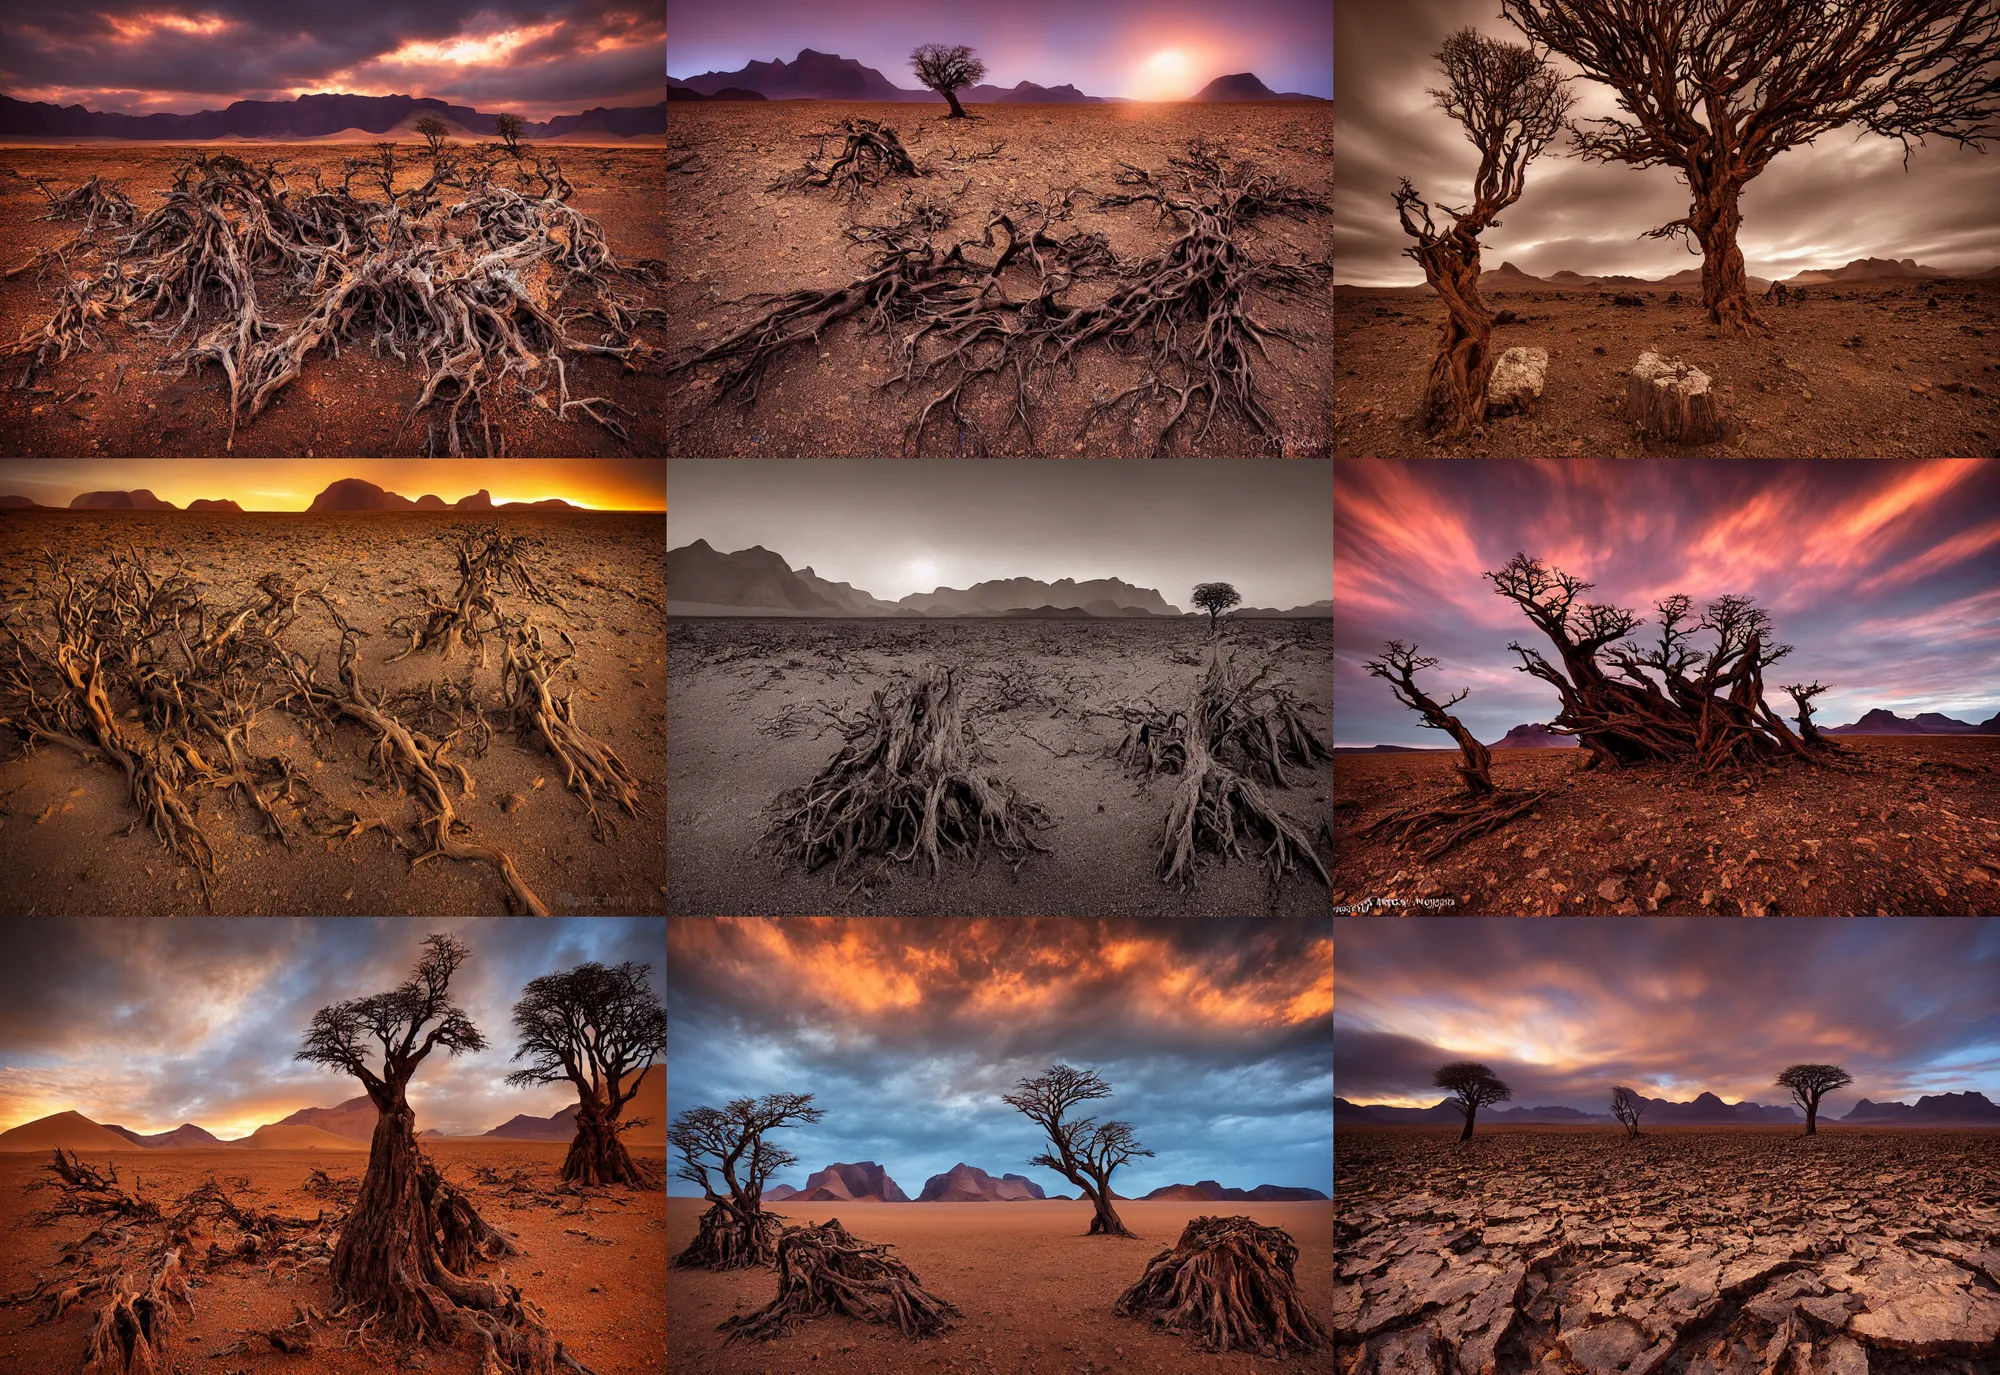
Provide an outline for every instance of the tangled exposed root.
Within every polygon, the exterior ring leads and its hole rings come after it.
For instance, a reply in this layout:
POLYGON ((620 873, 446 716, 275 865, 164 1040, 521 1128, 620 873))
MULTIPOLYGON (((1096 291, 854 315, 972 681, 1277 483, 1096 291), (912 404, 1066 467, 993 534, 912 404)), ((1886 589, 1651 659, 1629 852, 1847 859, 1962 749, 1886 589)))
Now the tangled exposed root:
POLYGON ((909 1267, 888 1254, 891 1246, 856 1240, 833 1218, 826 1225, 786 1228, 777 1245, 778 1295, 766 1308, 725 1320, 717 1329, 728 1333, 724 1344, 740 1339, 768 1341, 786 1336, 806 1319, 838 1313, 882 1326, 893 1322, 905 1337, 925 1337, 949 1329, 962 1312, 951 1303, 925 1290, 909 1267))
POLYGON ((839 198, 854 199, 864 189, 890 176, 913 177, 923 175, 901 143, 894 128, 869 119, 845 119, 831 129, 799 136, 817 142, 818 146, 803 168, 772 181, 767 190, 829 188, 839 198), (830 163, 822 164, 828 140, 841 138, 841 149, 830 163))
POLYGON ((774 1263, 779 1236, 784 1229, 782 1215, 759 1211, 748 1224, 718 1202, 703 1213, 696 1238, 671 1260, 674 1267, 724 1270, 765 1266, 774 1263))
POLYGON ((1113 1310, 1121 1316, 1149 1319, 1156 1325, 1198 1333, 1203 1349, 1216 1353, 1238 1348, 1277 1358, 1330 1346, 1331 1337, 1302 1301, 1295 1284, 1296 1245, 1287 1233, 1245 1217, 1201 1217, 1190 1220, 1175 1247, 1152 1258, 1140 1280, 1120 1296, 1113 1310))
POLYGON ((82 235, 88 236, 94 232, 100 220, 107 225, 132 223, 136 213, 132 204, 112 182, 106 182, 94 175, 81 185, 59 196, 39 181, 36 182, 49 202, 47 213, 38 218, 51 221, 85 220, 82 235))
POLYGON ((1508 822, 1530 812, 1555 790, 1506 790, 1478 796, 1456 795, 1439 805, 1412 804, 1381 817, 1358 833, 1364 837, 1382 836, 1392 844, 1403 844, 1423 833, 1442 831, 1418 852, 1421 860, 1433 860, 1461 843, 1496 830, 1508 822))
POLYGON ((1054 825, 1044 807, 1022 798, 1012 785, 978 770, 978 740, 963 713, 955 671, 926 663, 908 687, 874 692, 870 706, 845 727, 846 744, 808 785, 782 795, 766 838, 785 856, 803 861, 808 873, 832 862, 837 878, 865 859, 881 861, 866 883, 890 863, 928 865, 934 878, 941 876, 944 854, 971 855, 976 869, 989 843, 1016 870, 1033 853, 1053 853, 1034 839, 1030 831, 1054 825))
POLYGON ((58 291, 57 308, 39 330, 26 332, 5 350, 5 356, 28 358, 16 385, 26 388, 41 369, 62 362, 75 353, 93 350, 102 342, 101 323, 111 316, 108 278, 81 276, 70 277, 58 291))
POLYGON ((501 631, 504 618, 495 597, 512 590, 544 604, 558 605, 552 593, 537 581, 528 560, 526 540, 518 536, 503 536, 496 526, 473 531, 470 545, 462 534, 453 536, 460 580, 456 593, 447 601, 426 585, 420 590, 427 603, 423 612, 400 615, 389 622, 389 628, 402 632, 413 622, 422 621, 408 630, 410 647, 387 661, 392 663, 436 645, 447 659, 454 642, 478 651, 478 666, 486 667, 485 635, 501 631))
POLYGON ((503 646, 502 686, 518 730, 537 735, 566 768, 566 785, 585 801, 597 839, 605 841, 607 822, 596 807, 599 794, 618 804, 629 816, 646 816, 639 803, 639 780, 609 746, 588 734, 575 722, 573 688, 558 699, 549 689, 554 674, 574 661, 574 650, 561 656, 543 645, 539 626, 515 625, 503 646))
POLYGON ((115 1162, 107 1162, 108 1176, 82 1162, 76 1154, 59 1147, 53 1150, 53 1159, 42 1167, 57 1177, 24 1186, 28 1191, 56 1188, 60 1195, 55 1206, 36 1215, 32 1221, 37 1225, 48 1225, 69 1216, 102 1216, 135 1221, 157 1220, 160 1216, 159 1205, 120 1187, 115 1162))

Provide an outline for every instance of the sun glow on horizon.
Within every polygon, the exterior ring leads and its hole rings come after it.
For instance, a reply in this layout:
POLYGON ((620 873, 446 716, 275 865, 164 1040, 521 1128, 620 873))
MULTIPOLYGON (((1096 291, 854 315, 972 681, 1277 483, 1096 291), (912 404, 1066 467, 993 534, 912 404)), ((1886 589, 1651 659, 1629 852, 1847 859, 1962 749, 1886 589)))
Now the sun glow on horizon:
POLYGON ((1189 73, 1192 65, 1187 53, 1180 47, 1158 50, 1141 62, 1134 90, 1134 97, 1143 100, 1164 100, 1181 98, 1190 93, 1189 73))

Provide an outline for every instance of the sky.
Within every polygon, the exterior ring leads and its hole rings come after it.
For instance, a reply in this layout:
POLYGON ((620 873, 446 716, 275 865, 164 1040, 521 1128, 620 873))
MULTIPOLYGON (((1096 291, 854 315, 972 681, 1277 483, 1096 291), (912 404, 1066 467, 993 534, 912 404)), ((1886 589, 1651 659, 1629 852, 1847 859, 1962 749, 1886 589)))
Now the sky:
POLYGON ((670 549, 703 539, 723 553, 760 545, 832 582, 847 582, 884 600, 994 579, 1120 578, 1133 586, 1153 589, 1185 611, 1195 583, 1225 580, 1241 592, 1243 606, 1285 610, 1332 597, 1332 473, 1326 464, 1278 460, 1120 460, 940 462, 854 460, 742 463, 687 460, 668 462, 670 549))
POLYGON ((1779 683, 1817 681, 1833 689, 1815 701, 1815 723, 1839 726, 1878 706, 1906 717, 1929 710, 1977 724, 2000 712, 2000 460, 1843 462, 1645 459, 1518 462, 1339 460, 1335 520, 1335 744, 1452 747, 1362 667, 1391 639, 1414 642, 1441 662, 1416 680, 1439 702, 1465 686, 1473 691, 1450 711, 1489 744, 1518 724, 1549 721, 1561 708, 1555 687, 1517 670, 1511 640, 1555 658, 1552 644, 1483 577, 1521 550, 1597 585, 1586 598, 1646 614, 1635 636, 1644 645, 1657 640, 1659 598, 1684 591, 1700 606, 1725 593, 1748 594, 1772 614, 1778 639, 1796 650, 1766 670, 1767 698, 1788 718, 1794 711, 1779 683))
POLYGON ((969 45, 986 65, 988 83, 1010 88, 1023 80, 1046 86, 1073 84, 1085 94, 1155 100, 1185 99, 1220 75, 1254 71, 1271 90, 1332 98, 1333 7, 1327 0, 1238 0, 1224 7, 1199 0, 1017 0, 1003 5, 952 5, 933 0, 860 0, 838 5, 819 0, 762 0, 751 6, 731 0, 668 0, 667 74, 682 80, 710 71, 738 71, 750 60, 792 62, 802 48, 856 59, 902 89, 922 89, 909 65, 909 53, 922 42, 969 45))
MULTIPOLYGON (((1028 1177, 1050 1194, 1078 1192, 1061 1174, 1026 1163, 1046 1147, 1034 1124, 1000 1098, 1057 1062, 1097 1071, 1116 1091, 1088 1109, 1101 1120, 1125 1120, 1156 1157, 1136 1159, 1112 1175, 1113 1191, 1133 1198, 1163 1185, 1212 1179, 1229 1188, 1272 1184, 1332 1191, 1332 919, 1154 919, 674 919, 668 930, 668 1113, 776 1092, 811 1092, 825 1118, 769 1136, 799 1159, 769 1182, 801 1187, 810 1173, 834 1163, 876 1162, 914 1201, 928 1178, 960 1164, 1028 1177)), ((695 1185, 674 1180, 672 1193, 701 1196, 695 1185)))
POLYGON ((435 1050, 419 1069, 408 1093, 421 1129, 477 1136, 517 1115, 549 1116, 576 1102, 574 1089, 562 1084, 515 1090, 505 1084, 515 1046, 511 1010, 528 979, 591 961, 650 963, 656 990, 665 994, 662 919, 177 919, 82 918, 8 922, 0 950, 0 1131, 67 1110, 149 1135, 190 1122, 232 1140, 305 1107, 333 1107, 366 1092, 358 1079, 293 1059, 316 1010, 333 1003, 392 990, 408 978, 431 932, 458 934, 473 950, 450 990, 490 1046, 455 1058, 435 1050))
POLYGON ((658 5, 637 0, 346 0, 336 5, 301 5, 292 0, 95 0, 87 5, 9 3, 0 55, 0 88, 15 98, 138 115, 219 109, 236 100, 287 100, 313 92, 432 97, 492 113, 509 109, 535 121, 597 107, 653 106, 665 98, 660 58, 665 25, 658 5))
MULTIPOLYGON (((1343 168, 1335 193, 1334 251, 1339 281, 1366 286, 1423 285, 1423 271, 1401 251, 1412 243, 1400 228, 1391 197, 1404 175, 1433 206, 1467 204, 1480 156, 1460 125, 1435 107, 1426 90, 1442 83, 1434 55, 1445 36, 1467 25, 1490 37, 1522 45, 1525 37, 1500 15, 1499 0, 1379 0, 1337 6, 1335 48, 1340 96, 1334 119, 1343 168)), ((2000 195, 2000 149, 1978 154, 1937 138, 1915 151, 1905 172, 1901 143, 1840 128, 1777 156, 1744 190, 1739 241, 1751 275, 1775 279, 1868 257, 1909 258, 1947 272, 1978 272, 2000 264, 2000 221, 1991 212, 2000 195)), ((1566 134, 1528 166, 1524 196, 1481 236, 1483 267, 1509 263, 1540 277, 1565 268, 1586 275, 1620 273, 1656 279, 1701 263, 1677 240, 1651 240, 1640 235, 1688 214, 1688 190, 1670 168, 1585 163, 1570 155, 1566 134)), ((1573 120, 1621 115, 1609 87, 1579 79, 1573 120)), ((1578 68, 1557 56, 1557 70, 1576 76, 1578 68)))
POLYGON ((433 493, 449 504, 485 488, 495 503, 556 498, 596 509, 661 510, 665 507, 663 459, 499 460, 393 460, 350 458, 344 459, 240 459, 172 460, 160 459, 0 460, 0 495, 25 495, 45 506, 67 507, 73 498, 86 492, 147 490, 184 510, 193 499, 234 500, 247 511, 304 511, 333 481, 357 477, 414 500, 433 493))
POLYGON ((1860 1100, 1913 1102, 1922 1095, 1976 1090, 2000 1102, 2000 920, 1727 920, 1655 917, 1627 922, 1444 919, 1410 922, 1363 918, 1341 921, 1336 932, 1335 1049, 1338 1095, 1353 1103, 1427 1107, 1447 1096, 1429 1082, 1438 1065, 1465 1058, 1485 1063, 1513 1090, 1509 1106, 1564 1106, 1605 1113, 1611 1086, 1623 1084, 1648 1097, 1686 1102, 1707 1090, 1728 1102, 1791 1103, 1773 1077, 1792 1063, 1833 1063, 1846 1069, 1855 1082, 1825 1098, 1821 1117, 1840 1117, 1860 1100))

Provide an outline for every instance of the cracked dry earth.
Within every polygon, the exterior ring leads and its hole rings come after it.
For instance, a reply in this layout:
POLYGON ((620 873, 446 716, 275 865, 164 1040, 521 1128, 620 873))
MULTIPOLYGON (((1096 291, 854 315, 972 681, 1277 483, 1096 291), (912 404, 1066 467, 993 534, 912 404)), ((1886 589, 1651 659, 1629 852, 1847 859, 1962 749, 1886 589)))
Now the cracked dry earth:
POLYGON ((1993 1375, 2000 1352, 2000 1167, 1990 1131, 1832 1129, 1810 1139, 1791 1129, 1654 1130, 1631 1142, 1617 1130, 1487 1129, 1463 1147, 1452 1130, 1342 1128, 1336 1143, 1334 1340, 1339 1375, 1963 1375, 1993 1375))

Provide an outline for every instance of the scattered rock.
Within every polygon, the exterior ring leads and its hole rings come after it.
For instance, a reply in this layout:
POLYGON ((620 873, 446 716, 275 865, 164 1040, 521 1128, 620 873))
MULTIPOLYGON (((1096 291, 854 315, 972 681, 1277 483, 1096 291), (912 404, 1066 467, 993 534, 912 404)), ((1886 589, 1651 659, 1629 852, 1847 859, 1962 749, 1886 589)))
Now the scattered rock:
POLYGON ((1527 410, 1542 395, 1549 356, 1545 348, 1512 347, 1505 351, 1493 368, 1488 385, 1488 410, 1496 414, 1514 410, 1527 410))
POLYGON ((1606 901, 1615 903, 1622 900, 1625 895, 1625 885, 1623 879, 1615 878, 1605 878, 1597 887, 1597 894, 1606 901))

